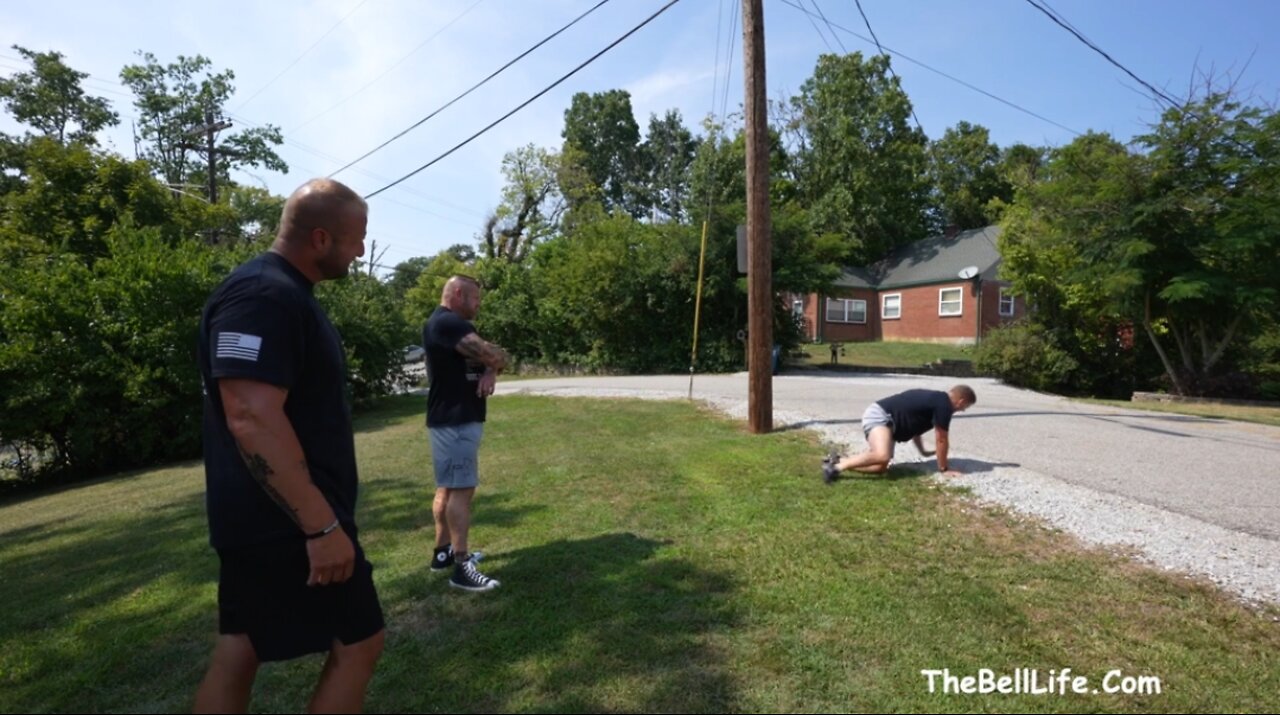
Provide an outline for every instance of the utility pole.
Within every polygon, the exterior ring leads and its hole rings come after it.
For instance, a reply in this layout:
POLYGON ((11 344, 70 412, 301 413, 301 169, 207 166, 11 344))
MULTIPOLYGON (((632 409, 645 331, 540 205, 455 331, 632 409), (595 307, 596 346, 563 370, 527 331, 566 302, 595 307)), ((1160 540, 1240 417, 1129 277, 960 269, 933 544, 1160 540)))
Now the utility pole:
POLYGON ((215 122, 211 109, 206 111, 205 118, 206 126, 191 129, 187 132, 188 136, 204 136, 206 140, 204 146, 187 143, 181 144, 183 148, 204 153, 207 159, 208 175, 208 199, 211 204, 217 204, 216 165, 217 155, 240 156, 238 152, 226 149, 220 149, 216 147, 215 140, 217 133, 232 126, 232 122, 225 120, 215 122))
MULTIPOLYGON (((230 149, 218 148, 215 143, 217 133, 232 126, 231 122, 227 120, 214 121, 212 109, 206 109, 205 116, 206 125, 188 131, 186 135, 196 137, 203 135, 206 140, 204 146, 188 143, 179 145, 183 148, 204 153, 207 160, 207 178, 208 200, 210 204, 217 205, 216 160, 219 155, 234 157, 242 157, 242 153, 230 149)), ((213 244, 218 242, 218 229, 212 229, 209 234, 209 243, 213 244)))
POLYGON ((742 0, 745 108, 747 229, 748 251, 748 308, 749 430, 756 435, 772 431, 772 315, 774 309, 771 284, 771 222, 769 198, 769 145, 763 14, 762 0, 742 0))

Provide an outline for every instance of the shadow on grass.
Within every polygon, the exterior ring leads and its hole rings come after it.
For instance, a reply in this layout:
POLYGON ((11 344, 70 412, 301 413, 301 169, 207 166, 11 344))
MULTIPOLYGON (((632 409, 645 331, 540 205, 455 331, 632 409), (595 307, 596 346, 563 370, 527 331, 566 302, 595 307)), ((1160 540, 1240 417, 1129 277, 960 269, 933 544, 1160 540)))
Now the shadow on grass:
MULTIPOLYGON (((398 478, 382 478, 361 484, 357 520, 363 534, 368 530, 399 531, 433 527, 432 503, 435 491, 434 481, 429 477, 402 477, 398 478)), ((507 493, 478 491, 473 499, 472 518, 472 529, 479 527, 515 527, 528 516, 546 510, 546 506, 535 504, 512 506, 513 497, 507 493)))
POLYGON ((375 677, 375 691, 382 695, 369 707, 389 711, 488 712, 527 710, 538 712, 708 712, 738 710, 728 665, 711 642, 715 634, 728 632, 738 621, 733 603, 734 579, 685 561, 656 558, 662 543, 623 532, 583 539, 565 540, 489 556, 484 571, 503 582, 499 590, 479 595, 454 591, 428 574, 417 573, 387 585, 388 596, 410 592, 431 594, 391 623, 391 639, 383 662, 391 666, 375 677))
POLYGON ((202 493, 147 512, 113 516, 105 520, 46 524, 15 539, 5 538, 0 550, 5 576, 0 582, 0 598, 6 606, 0 623, 0 679, 6 692, 0 698, 0 710, 10 712, 141 710, 171 711, 186 708, 209 651, 216 620, 211 604, 218 567, 216 557, 206 544, 207 529, 203 514, 202 493))
POLYGON ((401 423, 405 418, 416 415, 422 417, 422 425, 425 430, 426 397, 418 395, 407 394, 381 398, 371 406, 356 412, 353 416, 353 430, 357 433, 372 432, 401 423))

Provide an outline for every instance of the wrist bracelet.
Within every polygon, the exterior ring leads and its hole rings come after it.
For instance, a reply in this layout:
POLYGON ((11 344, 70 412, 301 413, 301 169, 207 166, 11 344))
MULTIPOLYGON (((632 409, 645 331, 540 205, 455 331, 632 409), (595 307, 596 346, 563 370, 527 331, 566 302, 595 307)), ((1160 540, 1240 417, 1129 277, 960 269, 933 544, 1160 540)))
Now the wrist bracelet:
POLYGON ((329 534, 336 530, 340 527, 340 520, 336 519, 329 525, 320 531, 305 535, 306 540, 312 540, 320 538, 329 534))

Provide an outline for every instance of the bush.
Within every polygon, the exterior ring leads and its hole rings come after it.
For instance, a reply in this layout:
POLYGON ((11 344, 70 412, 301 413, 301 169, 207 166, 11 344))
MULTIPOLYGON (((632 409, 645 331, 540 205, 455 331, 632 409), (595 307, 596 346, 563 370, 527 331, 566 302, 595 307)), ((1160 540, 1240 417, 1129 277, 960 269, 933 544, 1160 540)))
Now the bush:
POLYGON ((1078 362, 1054 343, 1050 334, 1040 326, 1024 322, 995 330, 988 334, 975 351, 974 366, 981 373, 994 376, 1011 385, 1045 391, 1060 390, 1069 385, 1078 362))
POLYGON ((19 479, 80 477, 199 453, 201 390, 194 352, 201 305, 238 256, 190 242, 170 246, 156 229, 115 228, 105 239, 107 255, 87 267, 79 256, 65 254, 27 258, 0 275, 0 393, 4 394, 0 432, 23 458, 16 463, 19 479))
POLYGON ((342 339, 346 355, 349 391, 354 406, 365 406, 378 397, 389 394, 404 377, 403 349, 406 344, 416 343, 415 334, 400 310, 392 286, 353 269, 353 273, 343 280, 323 282, 316 287, 317 298, 326 311, 342 339))

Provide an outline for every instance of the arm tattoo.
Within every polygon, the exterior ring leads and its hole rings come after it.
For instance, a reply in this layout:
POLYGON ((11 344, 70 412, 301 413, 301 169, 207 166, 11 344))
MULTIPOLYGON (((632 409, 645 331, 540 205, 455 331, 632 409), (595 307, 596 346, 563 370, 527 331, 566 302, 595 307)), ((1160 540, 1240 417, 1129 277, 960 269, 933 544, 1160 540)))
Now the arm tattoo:
POLYGON ((279 491, 271 484, 270 479, 274 472, 263 456, 258 454, 250 454, 241 447, 237 445, 250 474, 272 500, 276 502, 297 525, 302 526, 297 510, 291 506, 279 491))
POLYGON ((464 356, 483 363, 488 366, 499 370, 505 367, 509 360, 509 356, 501 347, 485 341, 475 334, 470 334, 457 344, 457 351, 464 356))

